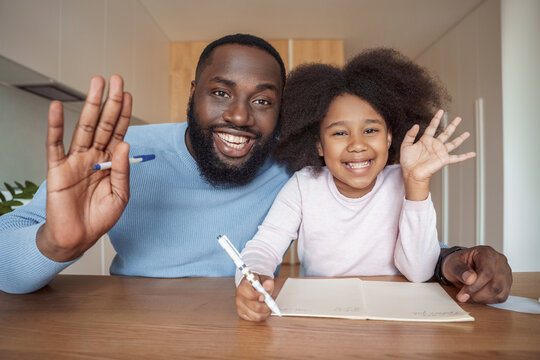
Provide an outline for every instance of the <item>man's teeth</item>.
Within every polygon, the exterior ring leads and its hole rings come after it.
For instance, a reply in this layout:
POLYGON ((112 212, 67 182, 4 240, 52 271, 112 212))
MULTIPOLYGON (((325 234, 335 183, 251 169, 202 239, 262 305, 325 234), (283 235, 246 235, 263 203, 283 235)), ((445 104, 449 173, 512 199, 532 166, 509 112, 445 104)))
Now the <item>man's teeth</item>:
POLYGON ((367 160, 369 161, 360 162, 346 163, 346 166, 350 168, 363 168, 368 166, 371 164, 371 160, 367 160))
POLYGON ((242 136, 237 136, 226 133, 217 133, 220 139, 224 141, 229 147, 236 149, 240 149, 244 147, 249 141, 250 140, 248 137, 242 136))

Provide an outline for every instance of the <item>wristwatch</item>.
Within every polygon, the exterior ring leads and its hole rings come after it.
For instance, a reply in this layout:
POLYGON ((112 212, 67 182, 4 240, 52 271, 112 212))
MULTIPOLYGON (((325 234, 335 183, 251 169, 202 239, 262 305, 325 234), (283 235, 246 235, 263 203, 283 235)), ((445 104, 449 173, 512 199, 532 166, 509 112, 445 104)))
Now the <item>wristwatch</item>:
POLYGON ((442 284, 445 285, 453 286, 453 283, 452 283, 445 278, 442 272, 442 263, 445 258, 449 255, 457 251, 463 250, 465 248, 457 246, 456 246, 449 248, 445 253, 441 253, 439 256, 435 269, 434 276, 437 281, 442 284))

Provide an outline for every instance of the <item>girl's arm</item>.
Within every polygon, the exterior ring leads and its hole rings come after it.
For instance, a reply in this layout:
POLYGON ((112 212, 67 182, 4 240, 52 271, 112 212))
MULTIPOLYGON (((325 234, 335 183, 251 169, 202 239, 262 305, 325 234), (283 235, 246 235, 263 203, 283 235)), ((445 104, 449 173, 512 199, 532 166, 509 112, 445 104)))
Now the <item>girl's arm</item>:
POLYGON ((429 183, 432 175, 446 165, 464 161, 475 156, 474 152, 456 155, 449 154, 462 144, 470 135, 466 132, 447 143, 462 119, 456 117, 439 136, 434 137, 444 111, 439 110, 432 120, 422 136, 418 141, 414 142, 420 126, 415 125, 408 131, 401 145, 400 160, 405 190, 405 198, 400 217, 399 234, 394 255, 395 265, 410 281, 421 282, 431 278, 440 251, 437 238, 436 223, 436 214, 429 193, 429 183))
POLYGON ((440 109, 432 120, 422 136, 417 142, 414 142, 419 130, 419 126, 415 125, 407 132, 401 146, 400 155, 400 162, 402 169, 405 188, 406 200, 421 201, 427 199, 429 192, 429 183, 431 176, 443 167, 447 165, 462 162, 475 156, 475 152, 470 152, 465 154, 451 155, 450 152, 457 148, 471 135, 467 131, 450 142, 446 142, 454 132, 461 121, 459 117, 454 119, 440 135, 435 138, 434 136, 444 112, 440 109))
MULTIPOLYGON (((297 175, 293 176, 285 185, 276 198, 263 223, 252 240, 247 243, 242 253, 242 257, 245 263, 252 271, 258 275, 263 286, 271 296, 274 288, 273 275, 275 270, 280 263, 292 240, 296 239, 301 221, 301 199, 297 175)), ((264 296, 255 290, 247 281, 242 279, 242 274, 237 269, 236 276, 237 289, 236 296, 236 304, 238 315, 244 319, 254 321, 264 321, 270 314, 270 310, 264 302, 264 296)))
MULTIPOLYGON (((280 191, 269 211, 265 219, 252 240, 248 241, 241 253, 243 259, 248 267, 255 273, 272 277, 277 267, 282 261, 284 255, 293 240, 297 238, 299 228, 301 221, 301 199, 299 185, 297 176, 293 175, 280 191)), ((237 270, 237 285, 241 279, 241 273, 237 270)))
POLYGON ((397 269, 411 282, 423 282, 432 278, 435 266, 437 262, 440 251, 436 227, 436 213, 430 195, 427 199, 422 201, 416 201, 404 200, 400 214, 399 225, 399 232, 394 253, 394 263, 397 269))

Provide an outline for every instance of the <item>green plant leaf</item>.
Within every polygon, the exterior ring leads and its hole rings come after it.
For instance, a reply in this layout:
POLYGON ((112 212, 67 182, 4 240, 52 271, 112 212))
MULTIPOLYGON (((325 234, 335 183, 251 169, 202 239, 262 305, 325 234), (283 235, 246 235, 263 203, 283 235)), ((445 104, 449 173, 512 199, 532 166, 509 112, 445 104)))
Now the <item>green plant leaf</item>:
POLYGON ((8 183, 4 182, 4 184, 6 188, 10 193, 13 197, 15 194, 14 188, 10 185, 8 183))
POLYGON ((19 206, 23 205, 23 203, 19 201, 15 200, 10 200, 8 201, 2 204, 4 204, 8 206, 19 206))
POLYGON ((23 185, 16 181, 14 181, 14 182, 19 189, 23 192, 25 191, 25 187, 23 185))
POLYGON ((3 195, 1 191, 0 192, 0 198, 1 202, 5 202, 6 200, 5 196, 3 195))
POLYGON ((32 193, 25 192, 21 193, 15 194, 13 198, 16 199, 31 199, 33 198, 33 194, 32 193))
POLYGON ((34 183, 30 181, 26 180, 25 183, 26 189, 27 189, 33 193, 35 194, 39 187, 34 183))

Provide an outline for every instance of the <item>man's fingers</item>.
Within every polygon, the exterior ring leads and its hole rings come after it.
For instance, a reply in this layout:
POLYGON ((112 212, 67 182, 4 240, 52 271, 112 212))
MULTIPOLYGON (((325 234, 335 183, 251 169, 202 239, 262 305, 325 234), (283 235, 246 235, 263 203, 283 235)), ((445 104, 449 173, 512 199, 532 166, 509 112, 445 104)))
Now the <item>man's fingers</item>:
POLYGON ((124 91, 123 96, 122 107, 119 119, 115 126, 114 131, 107 147, 107 152, 113 153, 115 148, 119 143, 123 141, 124 137, 129 126, 131 116, 132 106, 132 95, 124 91))
POLYGON ((508 298, 510 287, 505 287, 503 283, 494 280, 489 282, 482 288, 476 291, 469 291, 471 298, 474 302, 483 303, 498 303, 503 302, 508 298))
POLYGON ((456 299, 460 302, 464 303, 468 301, 470 299, 470 295, 468 292, 467 286, 462 287, 456 296, 456 299))
POLYGON ((105 85, 105 81, 102 77, 96 76, 91 79, 90 85, 87 97, 74 133, 70 148, 69 153, 86 151, 91 146, 94 138, 95 129, 99 118, 102 98, 105 85))
POLYGON ((64 121, 63 114, 63 107, 61 102, 57 101, 54 101, 50 104, 48 116, 48 125, 46 145, 46 149, 48 168, 50 169, 56 167, 64 161, 65 157, 65 151, 63 143, 63 125, 64 121))
POLYGON ((445 259, 442 265, 442 271, 445 278, 449 281, 453 283, 456 287, 460 288, 464 285, 472 285, 477 279, 477 275, 474 269, 469 264, 469 258, 471 255, 470 249, 463 249, 448 255, 445 259))
POLYGON ((123 106, 124 95, 123 90, 123 79, 117 75, 112 75, 110 78, 107 98, 104 106, 99 118, 96 129, 92 146, 101 151, 107 147, 119 120, 123 106))
POLYGON ((121 199, 125 206, 129 199, 129 162, 128 158, 129 150, 129 145, 123 141, 114 149, 112 160, 111 175, 110 173, 111 189, 112 193, 116 195, 117 198, 121 199))

